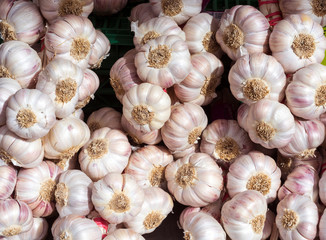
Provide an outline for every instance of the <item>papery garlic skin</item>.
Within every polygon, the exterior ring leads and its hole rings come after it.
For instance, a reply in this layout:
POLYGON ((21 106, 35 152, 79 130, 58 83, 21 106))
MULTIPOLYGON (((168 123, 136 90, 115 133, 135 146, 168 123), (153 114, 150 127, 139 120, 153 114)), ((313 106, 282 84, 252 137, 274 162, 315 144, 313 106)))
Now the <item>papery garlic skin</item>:
POLYGON ((93 132, 98 129, 100 128, 107 127, 113 129, 122 130, 121 122, 121 118, 122 114, 118 111, 113 108, 109 107, 104 107, 92 112, 90 115, 87 120, 87 124, 91 132, 93 132))
POLYGON ((216 39, 219 44, 224 52, 233 60, 235 60, 247 54, 258 52, 262 52, 266 53, 268 50, 269 26, 270 26, 268 21, 265 17, 260 11, 253 7, 248 5, 237 5, 225 11, 224 12, 220 21, 220 27, 216 33, 216 39))
POLYGON ((141 24, 153 18, 157 17, 157 15, 153 12, 152 8, 151 3, 147 2, 149 3, 141 3, 137 5, 131 9, 130 17, 128 18, 130 22, 137 22, 138 20, 138 24, 141 24))
POLYGON ((27 44, 20 41, 13 40, 8 42, 2 43, 0 46, 0 78, 10 78, 14 79, 19 82, 22 88, 34 87, 36 82, 37 76, 41 69, 42 65, 41 60, 36 51, 27 44))
POLYGON ((103 240, 144 240, 146 239, 139 234, 130 229, 117 229, 116 231, 112 232, 112 233, 107 235, 103 240))
POLYGON ((322 26, 312 20, 308 15, 302 14, 295 14, 288 16, 279 22, 274 28, 270 36, 269 45, 273 56, 280 62, 284 69, 285 73, 293 73, 301 68, 314 63, 319 63, 323 60, 326 47, 326 39, 324 35, 322 26))
POLYGON ((135 57, 135 65, 137 69, 137 74, 142 81, 158 85, 164 88, 168 88, 175 84, 179 83, 185 79, 189 73, 192 67, 188 47, 185 41, 177 35, 170 35, 168 36, 161 36, 155 39, 149 41, 141 47, 135 57))
POLYGON ((38 166, 42 162, 44 155, 44 148, 41 139, 31 140, 27 140, 19 137, 8 129, 9 128, 5 125, 0 128, 0 159, 4 160, 7 164, 11 162, 16 166, 27 168, 32 168, 38 166))
POLYGON ((308 197, 297 194, 290 194, 285 198, 278 203, 277 208, 277 213, 275 221, 280 234, 280 238, 283 240, 288 239, 288 240, 303 239, 313 239, 316 237, 318 220, 318 212, 316 204, 308 197))
POLYGON ((23 240, 27 239, 40 240, 46 239, 48 232, 49 225, 46 219, 47 218, 33 218, 33 224, 30 230, 14 236, 15 237, 9 237, 10 240, 23 240))
POLYGON ((319 232, 318 232, 320 240, 325 240, 326 238, 326 213, 325 215, 326 210, 324 210, 320 219, 319 224, 319 232))
POLYGON ((12 199, 7 199, 3 200, 0 200, 0 213, 1 211, 0 220, 0 237, 8 237, 16 235, 30 230, 33 224, 33 218, 31 209, 29 208, 27 204, 21 201, 12 199))
POLYGON ((260 192, 253 190, 246 190, 248 191, 241 192, 237 194, 230 200, 225 203, 222 208, 221 217, 222 222, 225 230, 231 239, 245 240, 246 239, 259 240, 262 238, 263 234, 264 223, 266 218, 267 206, 266 199, 260 192))
POLYGON ((217 200, 219 197, 223 188, 223 183, 222 170, 208 154, 204 153, 192 153, 169 164, 166 168, 165 175, 170 193, 175 197, 177 201, 184 205, 199 207, 205 206, 217 200))
POLYGON ((173 162, 173 157, 167 148, 163 146, 148 145, 138 149, 132 153, 129 159, 129 163, 125 169, 124 172, 133 176, 137 182, 139 186, 144 188, 151 187, 159 187, 166 188, 165 171, 166 167, 169 163, 173 162))
POLYGON ((39 75, 37 84, 36 88, 44 93, 49 95, 54 104, 56 117, 63 118, 68 116, 75 111, 76 106, 78 101, 78 97, 79 89, 83 81, 84 75, 83 70, 79 67, 70 61, 65 59, 55 59, 51 61, 39 75))
POLYGON ((202 5, 202 0, 180 0, 172 1, 172 2, 168 0, 149 0, 152 5, 152 9, 155 14, 161 16, 165 16, 170 17, 179 25, 185 23, 190 17, 195 16, 200 13, 202 5))
POLYGON ((85 17, 70 15, 65 16, 67 17, 60 18, 52 24, 49 25, 47 32, 45 35, 44 43, 46 50, 46 54, 49 59, 58 58, 63 58, 71 61, 83 69, 86 69, 92 52, 92 47, 96 40, 96 32, 91 21, 85 17))
POLYGON ((129 158, 131 153, 131 146, 126 135, 119 130, 104 127, 96 130, 93 132, 88 142, 84 145, 79 154, 78 159, 80 164, 81 170, 87 174, 94 182, 104 177, 106 174, 114 172, 118 173, 122 173, 128 163, 129 158))
POLYGON ((215 120, 207 126, 203 132, 201 141, 200 146, 200 151, 208 154, 212 157, 216 159, 218 163, 222 164, 222 166, 228 166, 236 159, 242 155, 247 153, 253 150, 254 146, 249 137, 247 132, 240 128, 236 120, 231 120, 219 119, 215 120))
POLYGON ((94 10, 92 11, 98 15, 109 15, 114 14, 120 11, 127 5, 128 1, 129 0, 122 0, 118 1, 114 0, 94 0, 94 10))
POLYGON ((271 203, 275 200, 277 196, 277 192, 281 184, 281 172, 272 158, 262 153, 256 151, 252 151, 245 155, 243 155, 236 159, 231 165, 228 172, 227 177, 227 186, 228 193, 232 199, 237 193, 246 191, 247 190, 255 190, 260 192, 266 199, 267 203, 271 203))
POLYGON ((289 84, 286 89, 286 96, 287 104, 293 114, 299 117, 306 119, 318 119, 320 115, 326 112, 325 105, 326 107, 325 95, 324 90, 326 87, 326 68, 323 64, 315 63, 307 66, 297 71, 293 76, 293 80, 289 84))
POLYGON ((109 173, 105 177, 98 181, 94 183, 92 193, 92 201, 96 210, 97 210, 104 219, 111 223, 116 224, 130 220, 134 217, 140 212, 145 196, 144 191, 137 183, 133 177, 127 174, 109 173))
POLYGON ((111 48, 111 45, 109 39, 105 36, 106 35, 99 30, 96 30, 96 39, 94 44, 92 48, 92 52, 89 61, 89 67, 94 68, 96 69, 101 67, 101 64, 104 59, 109 55, 109 52, 111 48))
POLYGON ((16 92, 8 101, 6 112, 6 124, 10 131, 25 139, 35 140, 42 137, 46 135, 54 125, 56 121, 55 110, 54 104, 49 96, 39 90, 35 89, 21 89, 16 92))
POLYGON ((91 220, 84 217, 72 214, 62 218, 57 218, 54 222, 51 228, 52 235, 54 240, 68 239, 91 240, 89 239, 96 240, 102 240, 102 235, 101 231, 95 222, 91 220))
POLYGON ((289 109, 285 105, 278 102, 267 99, 262 99, 254 104, 250 105, 250 107, 247 119, 247 130, 249 134, 250 139, 254 142, 259 144, 266 148, 270 149, 275 148, 280 148, 286 146, 291 140, 295 132, 295 125, 294 118, 289 109))
POLYGON ((171 101, 169 95, 159 86, 149 83, 143 83, 133 87, 124 95, 122 103, 123 103, 123 107, 122 111, 124 116, 135 128, 147 133, 151 131, 160 129, 169 118, 171 111, 171 101))
POLYGON ((83 80, 78 90, 78 102, 75 108, 79 109, 84 107, 88 104, 90 100, 95 98, 94 93, 98 90, 100 83, 100 82, 99 78, 95 72, 89 69, 84 70, 84 75, 83 80))
POLYGON ((6 122, 6 111, 8 103, 9 98, 19 90, 21 89, 21 87, 19 83, 13 79, 7 78, 0 78, 0 126, 4 125, 6 122))
POLYGON ((284 97, 286 78, 283 68, 279 62, 274 57, 261 53, 253 53, 240 57, 231 68, 228 77, 232 94, 235 98, 244 103, 249 105, 265 98, 281 102, 284 97))
POLYGON ((0 199, 6 199, 10 197, 13 192, 14 191, 17 179, 17 174, 16 170, 12 167, 3 165, 4 166, 0 166, 0 199))

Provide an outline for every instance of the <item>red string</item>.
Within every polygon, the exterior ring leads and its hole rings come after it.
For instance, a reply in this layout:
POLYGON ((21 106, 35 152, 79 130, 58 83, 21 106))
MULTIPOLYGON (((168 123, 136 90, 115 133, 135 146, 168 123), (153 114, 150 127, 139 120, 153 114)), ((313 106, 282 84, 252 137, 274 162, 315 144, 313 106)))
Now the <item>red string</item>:
POLYGON ((273 16, 280 15, 281 17, 281 12, 280 11, 276 11, 276 12, 271 13, 265 16, 267 18, 269 18, 273 16))
POLYGON ((277 3, 278 3, 278 0, 276 0, 262 1, 258 0, 259 6, 266 4, 277 3))
POLYGON ((280 17, 278 18, 276 18, 269 21, 270 25, 273 26, 277 24, 281 19, 282 21, 282 18, 280 17))

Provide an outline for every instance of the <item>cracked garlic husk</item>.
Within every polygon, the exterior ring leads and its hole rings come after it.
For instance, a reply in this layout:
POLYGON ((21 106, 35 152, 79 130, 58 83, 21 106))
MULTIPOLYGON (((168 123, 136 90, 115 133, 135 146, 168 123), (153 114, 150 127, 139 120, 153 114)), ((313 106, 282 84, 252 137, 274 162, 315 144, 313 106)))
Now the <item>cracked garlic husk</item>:
POLYGON ((231 239, 244 240, 248 239, 255 240, 260 240, 263 235, 263 230, 266 218, 267 206, 266 198, 259 192, 254 190, 246 190, 248 191, 241 192, 237 194, 230 200, 225 203, 222 208, 221 217, 222 223, 225 230, 231 239))
POLYGON ((140 211, 145 198, 144 190, 139 186, 134 178, 130 174, 108 173, 105 177, 98 181, 94 183, 92 191, 92 201, 95 208, 104 219, 111 223, 116 224, 128 221, 137 215, 140 211))
POLYGON ((78 109, 85 107, 90 101, 90 100, 95 98, 95 93, 98 89, 100 84, 100 81, 98 75, 93 71, 87 68, 84 72, 84 76, 81 84, 78 90, 78 102, 75 108, 78 109))
POLYGON ((130 229, 118 229, 116 230, 110 234, 109 234, 102 240, 145 240, 144 236, 143 238, 139 233, 137 233, 130 229))
POLYGON ((138 20, 138 24, 141 24, 153 18, 157 17, 157 15, 153 12, 152 8, 151 3, 147 2, 149 3, 141 3, 137 5, 131 9, 130 16, 128 19, 130 22, 137 22, 138 20))
POLYGON ((17 179, 17 172, 12 166, 8 166, 4 165, 2 166, 0 166, 0 199, 6 199, 10 197, 14 190, 16 185, 17 179))
POLYGON ((89 61, 89 67, 96 69, 100 68, 101 66, 102 61, 108 57, 109 56, 109 52, 111 48, 111 45, 109 40, 104 33, 97 29, 96 30, 96 39, 92 48, 92 52, 89 61))
POLYGON ((278 203, 277 207, 276 224, 279 231, 281 240, 314 239, 317 233, 318 215, 317 205, 308 197, 297 194, 290 194, 278 203))
POLYGON ((131 146, 125 133, 119 130, 104 127, 96 130, 93 132, 89 140, 82 148, 79 154, 78 158, 80 165, 81 170, 87 174, 94 182, 104 177, 106 174, 114 172, 117 173, 122 173, 128 163, 129 158, 131 153, 131 146))
POLYGON ((169 191, 176 199, 181 204, 194 207, 200 207, 205 206, 217 200, 220 196, 221 192, 223 189, 223 183, 222 170, 213 159, 207 153, 192 153, 169 164, 166 168, 165 173, 165 177, 167 181, 169 191))
POLYGON ((89 116, 87 120, 87 124, 91 132, 93 132, 98 129, 105 127, 107 127, 113 129, 122 130, 122 125, 121 120, 122 114, 118 111, 113 108, 109 107, 104 107, 92 112, 89 116))

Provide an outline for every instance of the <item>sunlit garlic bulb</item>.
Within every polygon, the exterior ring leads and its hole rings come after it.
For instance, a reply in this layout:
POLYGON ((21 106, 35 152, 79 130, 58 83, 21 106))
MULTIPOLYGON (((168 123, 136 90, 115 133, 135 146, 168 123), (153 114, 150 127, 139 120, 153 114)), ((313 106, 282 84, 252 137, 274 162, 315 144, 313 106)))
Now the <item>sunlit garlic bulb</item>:
POLYGON ((15 188, 17 179, 17 171, 13 168, 14 167, 2 165, 4 166, 0 166, 0 200, 9 198, 13 192, 15 188))
POLYGON ((294 14, 288 16, 279 22, 274 28, 270 36, 269 45, 273 55, 282 65, 286 73, 294 73, 299 69, 313 63, 320 63, 324 58, 326 46, 326 39, 324 35, 322 26, 312 20, 308 15, 302 14, 294 14))
POLYGON ((201 141, 200 146, 200 151, 208 154, 212 157, 217 160, 217 162, 223 166, 227 167, 237 158, 241 155, 246 154, 252 150, 253 150, 254 146, 252 142, 249 137, 247 132, 240 128, 236 120, 231 120, 219 119, 215 120, 207 126, 203 132, 201 141))
POLYGON ((153 18, 157 17, 157 15, 153 12, 152 8, 151 3, 147 2, 143 3, 141 3, 137 5, 131 9, 130 16, 128 19, 130 22, 137 22, 138 20, 138 24, 141 24, 153 18))
POLYGON ((259 152, 253 151, 241 156, 234 161, 231 165, 228 172, 227 177, 227 187, 228 193, 230 197, 234 197, 237 193, 242 192, 248 190, 255 190, 260 192, 266 199, 267 203, 271 203, 276 199, 277 195, 277 191, 281 184, 281 172, 272 158, 259 152))
POLYGON ((8 128, 13 132, 19 136, 25 139, 35 140, 42 137, 46 135, 54 125, 56 121, 55 110, 54 104, 49 96, 39 90, 35 89, 21 89, 16 92, 8 101, 6 112, 6 123, 8 128))
POLYGON ((89 140, 83 147, 80 152, 78 157, 81 169, 84 172, 95 182, 104 177, 106 174, 114 172, 118 173, 122 173, 125 167, 127 166, 130 154, 131 154, 131 146, 126 135, 119 130, 104 127, 94 131, 91 136, 89 140))
POLYGON ((54 197, 54 193, 59 176, 60 173, 63 171, 53 163, 49 161, 44 161, 35 168, 27 169, 21 169, 18 174, 17 182, 15 191, 16 199, 20 200, 28 204, 32 211, 34 217, 45 217, 50 215, 55 209, 54 197))
POLYGON ((213 54, 219 58, 222 56, 223 52, 219 45, 216 41, 215 35, 217 30, 219 26, 219 21, 211 15, 207 13, 199 13, 198 15, 194 16, 188 20, 183 29, 186 35, 186 41, 188 45, 190 53, 193 54, 201 52, 208 52, 213 54))
POLYGON ((143 82, 147 82, 161 86, 163 88, 168 88, 175 84, 179 83, 185 79, 190 72, 192 67, 191 62, 190 55, 187 44, 183 39, 176 35, 171 35, 167 36, 161 36, 149 41, 141 47, 135 57, 135 65, 137 69, 137 73, 139 77, 143 82))
POLYGON ((83 80, 78 90, 78 102, 76 106, 75 105, 75 109, 79 109, 85 107, 90 101, 90 100, 95 98, 95 93, 98 89, 100 84, 100 81, 98 75, 93 71, 89 69, 85 69, 84 74, 83 80))
POLYGON ((166 188, 165 170, 167 165, 173 161, 173 157, 166 147, 162 146, 148 145, 138 149, 132 153, 129 159, 129 163, 125 169, 125 173, 132 175, 140 186, 145 188, 150 187, 159 187, 166 188))
POLYGON ((316 204, 308 197, 297 194, 290 194, 285 198, 278 203, 277 208, 276 225, 279 230, 281 240, 313 239, 316 237, 317 232, 318 216, 318 212, 316 204))
POLYGON ((123 115, 135 128, 147 133, 151 131, 160 129, 169 118, 171 111, 171 101, 169 95, 159 86, 149 83, 143 83, 133 87, 124 95, 123 100, 123 115))
POLYGON ((225 203, 222 208, 221 217, 224 229, 231 239, 244 240, 248 239, 255 240, 259 240, 262 238, 264 225, 266 218, 267 206, 266 199, 260 192, 253 190, 246 190, 248 191, 241 192, 237 194, 230 200, 225 203))
POLYGON ((93 132, 98 129, 105 127, 107 127, 113 129, 122 130, 122 126, 121 119, 122 114, 118 111, 113 108, 109 107, 104 107, 92 112, 88 118, 87 120, 87 124, 91 132, 93 132))
POLYGON ((221 78, 224 71, 224 67, 221 61, 216 57, 212 54, 207 52, 202 52, 191 56, 191 62, 193 67, 188 76, 180 83, 174 85, 174 91, 176 96, 180 101, 185 102, 191 102, 202 106, 207 105, 213 101, 213 99, 217 97, 216 91, 216 87, 221 84, 221 78))
POLYGON ((107 56, 109 56, 109 52, 111 48, 111 45, 109 40, 104 33, 97 29, 96 32, 96 39, 94 44, 92 48, 92 52, 89 61, 89 67, 96 69, 100 68, 103 60, 106 59, 107 56))
POLYGON ((216 39, 219 44, 224 52, 233 60, 235 60, 247 54, 258 52, 268 52, 269 22, 265 17, 260 11, 253 7, 248 5, 237 5, 228 10, 224 11, 224 12, 220 21, 220 27, 216 33, 216 39))
POLYGON ((262 99, 254 104, 250 105, 250 107, 247 119, 247 130, 249 134, 250 139, 254 142, 259 144, 266 148, 270 149, 275 148, 280 148, 286 146, 291 140, 295 132, 295 123, 294 118, 289 109, 285 105, 278 102, 267 99, 262 99))
POLYGON ((116 230, 110 234, 109 234, 102 240, 145 240, 144 236, 143 238, 139 233, 137 233, 130 229, 118 229, 116 230))

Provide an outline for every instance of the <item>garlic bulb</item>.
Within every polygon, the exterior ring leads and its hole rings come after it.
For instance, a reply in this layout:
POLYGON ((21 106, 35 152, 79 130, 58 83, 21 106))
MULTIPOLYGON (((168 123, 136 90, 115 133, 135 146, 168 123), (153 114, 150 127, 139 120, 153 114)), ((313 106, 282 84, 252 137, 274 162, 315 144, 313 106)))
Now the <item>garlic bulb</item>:
POLYGON ((9 98, 19 90, 21 89, 21 87, 19 83, 13 79, 7 78, 0 78, 0 126, 4 125, 6 122, 6 111, 8 103, 9 98))
POLYGON ((94 131, 91 136, 89 140, 83 147, 78 157, 81 169, 84 172, 95 182, 104 177, 106 174, 114 172, 118 173, 122 173, 125 167, 127 166, 130 154, 131 154, 131 146, 125 134, 119 130, 104 127, 94 131))
POLYGON ((134 44, 136 49, 138 50, 145 44, 150 40, 158 38, 159 36, 170 35, 175 35, 179 36, 182 40, 185 40, 185 34, 182 30, 177 24, 174 20, 168 17, 156 17, 158 18, 153 18, 143 23, 138 26, 138 22, 131 22, 131 31, 134 32, 133 42, 134 44))
POLYGON ((202 136, 202 140, 200 144, 200 151, 209 155, 217 160, 217 162, 223 166, 227 167, 236 159, 241 155, 246 154, 252 150, 254 146, 249 137, 247 132, 240 128, 236 120, 229 120, 219 119, 215 120, 207 126, 203 132, 202 136))
MULTIPOLYGON (((93 44, 95 43, 97 34, 91 22, 88 18, 84 17, 77 16, 71 15, 67 15, 66 17, 60 18, 52 24, 49 25, 44 41, 46 52, 46 54, 49 59, 58 58, 64 58, 71 61, 76 64, 83 69, 87 68, 88 64, 92 51, 93 44)), ((49 0, 44 0, 45 3, 49 0)), ((72 0, 65 0, 68 1, 74 1, 72 0)))
POLYGON ((267 203, 273 202, 276 198, 278 190, 281 184, 281 172, 272 158, 262 153, 255 151, 251 151, 247 155, 243 155, 236 159, 230 166, 229 171, 227 175, 227 186, 228 193, 232 199, 237 193, 246 191, 247 190, 255 190, 260 192, 266 199, 267 203))
POLYGON ((97 210, 104 219, 111 223, 116 224, 123 222, 129 221, 139 213, 142 205, 145 198, 144 190, 139 186, 133 177, 127 174, 109 173, 105 177, 98 181, 94 183, 92 193, 92 201, 96 210, 97 210))
POLYGON ((195 149, 196 144, 197 145, 203 130, 206 128, 208 121, 207 117, 202 107, 196 104, 190 103, 186 103, 182 104, 178 104, 174 106, 171 111, 171 115, 169 119, 162 128, 161 132, 164 144, 168 147, 172 154, 181 153, 185 150, 190 149, 195 149))
POLYGON ((79 89, 83 81, 84 75, 83 70, 79 67, 70 61, 65 59, 54 59, 49 63, 39 75, 37 84, 36 88, 44 93, 49 95, 54 104, 56 117, 63 118, 68 116, 75 111, 76 106, 78 101, 78 97, 79 89))
POLYGON ((253 53, 258 52, 267 52, 268 50, 269 27, 269 23, 265 17, 260 11, 253 7, 248 5, 237 5, 228 10, 224 11, 220 21, 220 27, 216 33, 216 39, 222 49, 232 60, 236 60, 242 56, 253 53))
POLYGON ((98 15, 109 15, 114 14, 120 11, 127 5, 128 1, 129 0, 94 0, 94 13, 98 15))
POLYGON ((84 74, 83 80, 78 90, 78 102, 75 108, 82 108, 88 104, 90 100, 95 98, 95 96, 94 95, 98 88, 99 88, 100 82, 99 78, 95 72, 89 69, 85 69, 84 74))
POLYGON ((269 45, 273 56, 280 62, 284 69, 285 73, 294 73, 299 69, 313 63, 319 63, 323 60, 326 48, 326 39, 324 35, 322 26, 312 20, 308 15, 302 14, 295 14, 288 16, 279 22, 274 28, 270 36, 269 45))
POLYGON ((185 23, 190 17, 195 16, 200 13, 202 5, 202 0, 173 0, 175 1, 167 0, 149 0, 152 5, 152 9, 155 14, 161 16, 166 16, 171 18, 179 25, 185 23))
POLYGON ((325 211, 326 213, 326 208, 323 212, 319 222, 319 239, 321 240, 325 240, 326 238, 326 215, 325 211))
POLYGON ((167 216, 173 209, 173 201, 170 195, 166 192, 160 188, 156 187, 151 187, 144 189, 145 197, 143 205, 142 205, 140 213, 130 220, 124 223, 127 228, 139 233, 144 234, 153 232, 157 227, 161 225, 161 224, 167 216))
POLYGON ((219 26, 219 20, 207 13, 199 13, 189 19, 183 28, 186 36, 186 41, 188 45, 190 53, 193 54, 203 52, 208 52, 213 54, 219 58, 222 56, 223 52, 221 48, 217 42, 215 36, 219 26))
POLYGON ((326 174, 323 173, 325 172, 323 172, 319 181, 319 197, 322 203, 325 205, 326 201, 326 174))
POLYGON ((107 127, 113 129, 122 130, 121 122, 121 118, 122 114, 118 111, 113 108, 107 107, 103 107, 93 112, 90 115, 87 120, 87 124, 91 132, 93 132, 98 129, 105 127, 107 127))
POLYGON ((59 166, 63 169, 65 165, 65 163, 69 161, 90 138, 90 131, 87 125, 81 120, 72 116, 70 116, 56 122, 54 126, 50 131, 43 139, 45 157, 49 159, 53 159, 57 161, 59 166))
POLYGON ((161 86, 163 88, 168 88, 175 84, 179 83, 185 79, 190 72, 192 67, 188 47, 185 41, 177 35, 170 35, 168 36, 161 36, 149 41, 141 47, 135 57, 135 65, 137 69, 137 74, 142 81, 147 82, 161 86))
POLYGON ((244 129, 244 130, 248 132, 247 123, 247 119, 249 112, 249 107, 250 109, 249 105, 242 103, 244 104, 241 104, 237 110, 237 121, 240 127, 244 129))
POLYGON ((293 75, 293 79, 287 87, 286 92, 286 96, 287 104, 293 114, 299 117, 307 119, 314 119, 319 118, 320 115, 326 112, 325 106, 326 106, 325 94, 326 84, 326 67, 321 64, 316 63, 307 66, 299 70, 293 75))
POLYGON ((19 82, 22 88, 32 87, 35 85, 38 73, 40 72, 42 65, 41 60, 36 51, 27 44, 23 42, 13 40, 8 42, 2 43, 0 46, 0 78, 9 78, 14 79, 19 82))
POLYGON ((295 125, 294 118, 289 109, 285 105, 278 102, 267 99, 262 99, 254 104, 250 105, 250 107, 247 119, 247 128, 250 138, 253 142, 258 143, 264 147, 269 149, 276 148, 280 148, 286 146, 291 140, 295 132, 295 125))
POLYGON ((96 223, 91 220, 81 216, 71 214, 65 217, 61 218, 60 217, 55 220, 51 228, 52 235, 54 240, 70 239, 87 240, 102 240, 102 234, 96 223))
POLYGON ((149 187, 162 187, 164 190, 166 187, 165 170, 167 165, 173 162, 173 157, 166 147, 162 146, 148 145, 138 149, 132 153, 129 159, 129 163, 125 169, 124 172, 133 176, 137 182, 139 186, 146 188, 149 187))
POLYGON ((42 137, 46 135, 54 125, 56 121, 55 110, 54 104, 49 96, 39 90, 35 89, 21 89, 16 92, 8 101, 8 105, 6 111, 6 122, 8 129, 16 134, 22 138, 26 139, 35 140, 42 137))
POLYGON ((144 240, 146 239, 139 234, 130 229, 118 229, 112 233, 107 235, 103 240, 144 240))
POLYGON ((205 206, 217 200, 220 196, 223 186, 222 170, 208 154, 204 153, 192 153, 169 164, 166 168, 165 175, 170 193, 175 197, 177 201, 184 205, 196 207, 200 207, 205 206))
POLYGON ((213 99, 217 97, 215 90, 217 86, 221 84, 221 78, 224 71, 224 67, 221 61, 216 57, 212 54, 207 52, 202 52, 191 56, 191 62, 193 67, 188 76, 180 83, 174 85, 174 90, 175 94, 180 101, 187 102, 192 102, 202 106, 207 105, 213 101, 213 99))
POLYGON ((92 0, 61 0, 57 1, 53 0, 38 0, 41 12, 45 19, 51 24, 57 20, 58 18, 67 16, 68 15, 73 15, 87 17, 93 11, 94 5, 92 0))
POLYGON ((171 101, 169 95, 159 86, 149 83, 143 83, 133 87, 124 95, 123 100, 123 108, 122 110, 125 117, 135 128, 147 133, 151 131, 160 129, 169 118, 171 111, 171 101))
POLYGON ((318 212, 316 204, 308 197, 297 194, 290 194, 285 198, 278 203, 277 208, 276 224, 280 234, 280 238, 283 240, 288 239, 288 240, 305 239, 313 239, 316 237, 318 220, 318 212))
POLYGON ((277 101, 282 101, 285 89, 286 79, 283 68, 279 62, 274 57, 261 53, 255 53, 243 56, 237 60, 235 64, 231 68, 228 77, 231 91, 234 97, 240 101, 249 105, 265 98, 277 101))
POLYGON ((17 179, 17 174, 16 170, 12 167, 3 165, 4 166, 0 166, 0 200, 9 198, 13 192, 15 188, 17 179))
POLYGON ((101 67, 101 64, 104 59, 106 59, 107 56, 109 56, 109 52, 111 48, 111 45, 109 39, 105 36, 106 35, 99 30, 96 30, 96 39, 94 44, 92 48, 92 52, 89 61, 89 67, 94 68, 96 69, 101 67))
POLYGON ((56 166, 53 162, 48 161, 44 161, 35 168, 27 169, 21 169, 18 174, 16 187, 15 192, 16 199, 24 202, 28 204, 32 211, 34 217, 45 217, 51 215, 55 208, 54 198, 54 194, 59 175, 62 172, 60 168, 56 166))
POLYGON ((281 154, 286 157, 295 157, 305 159, 315 156, 315 152, 317 147, 321 145, 324 140, 325 136, 325 128, 324 124, 320 121, 316 120, 304 121, 299 120, 295 120, 295 133, 291 141, 284 147, 278 149, 281 154))
POLYGON ((184 233, 184 239, 212 240, 226 240, 226 234, 223 229, 219 222, 214 219, 213 217, 206 213, 197 210, 192 208, 186 208, 181 214, 179 221, 184 233))
POLYGON ((152 8, 151 3, 147 2, 149 3, 141 3, 137 5, 131 9, 130 17, 127 19, 132 22, 137 22, 138 20, 138 24, 141 24, 153 18, 157 17, 157 15, 153 12, 152 8))
POLYGON ((1 211, 0 220, 0 237, 10 237, 30 230, 33 224, 33 218, 31 210, 26 203, 18 200, 10 199, 0 200, 0 213, 1 211))
POLYGON ((43 35, 45 30, 44 20, 37 6, 33 3, 29 1, 20 0, 18 1, 10 2, 10 9, 7 13, 5 18, 0 17, 0 29, 1 37, 4 41, 17 40, 24 42, 30 45, 32 45, 38 41, 43 35))
POLYGON ((264 225, 263 234, 262 240, 266 239, 273 240, 272 238, 268 238, 271 236, 275 222, 275 217, 276 217, 274 213, 269 209, 268 209, 266 213, 266 217, 264 225))
POLYGON ((262 238, 264 225, 266 218, 267 206, 266 199, 260 192, 253 190, 246 190, 248 191, 241 192, 237 194, 230 200, 225 203, 222 208, 221 217, 222 222, 225 230, 231 239, 244 240, 248 239, 255 240, 259 240, 262 238))
MULTIPOLYGON (((14 235, 17 237, 17 240, 27 240, 25 239, 41 240, 46 239, 48 232, 49 225, 46 219, 44 218, 33 218, 33 224, 30 230, 27 231, 19 234, 18 235, 14 235)), ((16 240, 16 239, 12 239, 12 237, 10 237, 10 240, 16 240)))
POLYGON ((7 164, 11 162, 16 166, 27 168, 32 168, 38 166, 42 162, 44 155, 44 148, 41 139, 31 140, 27 140, 19 137, 8 129, 9 128, 5 125, 0 128, 0 158, 7 163, 7 164))

